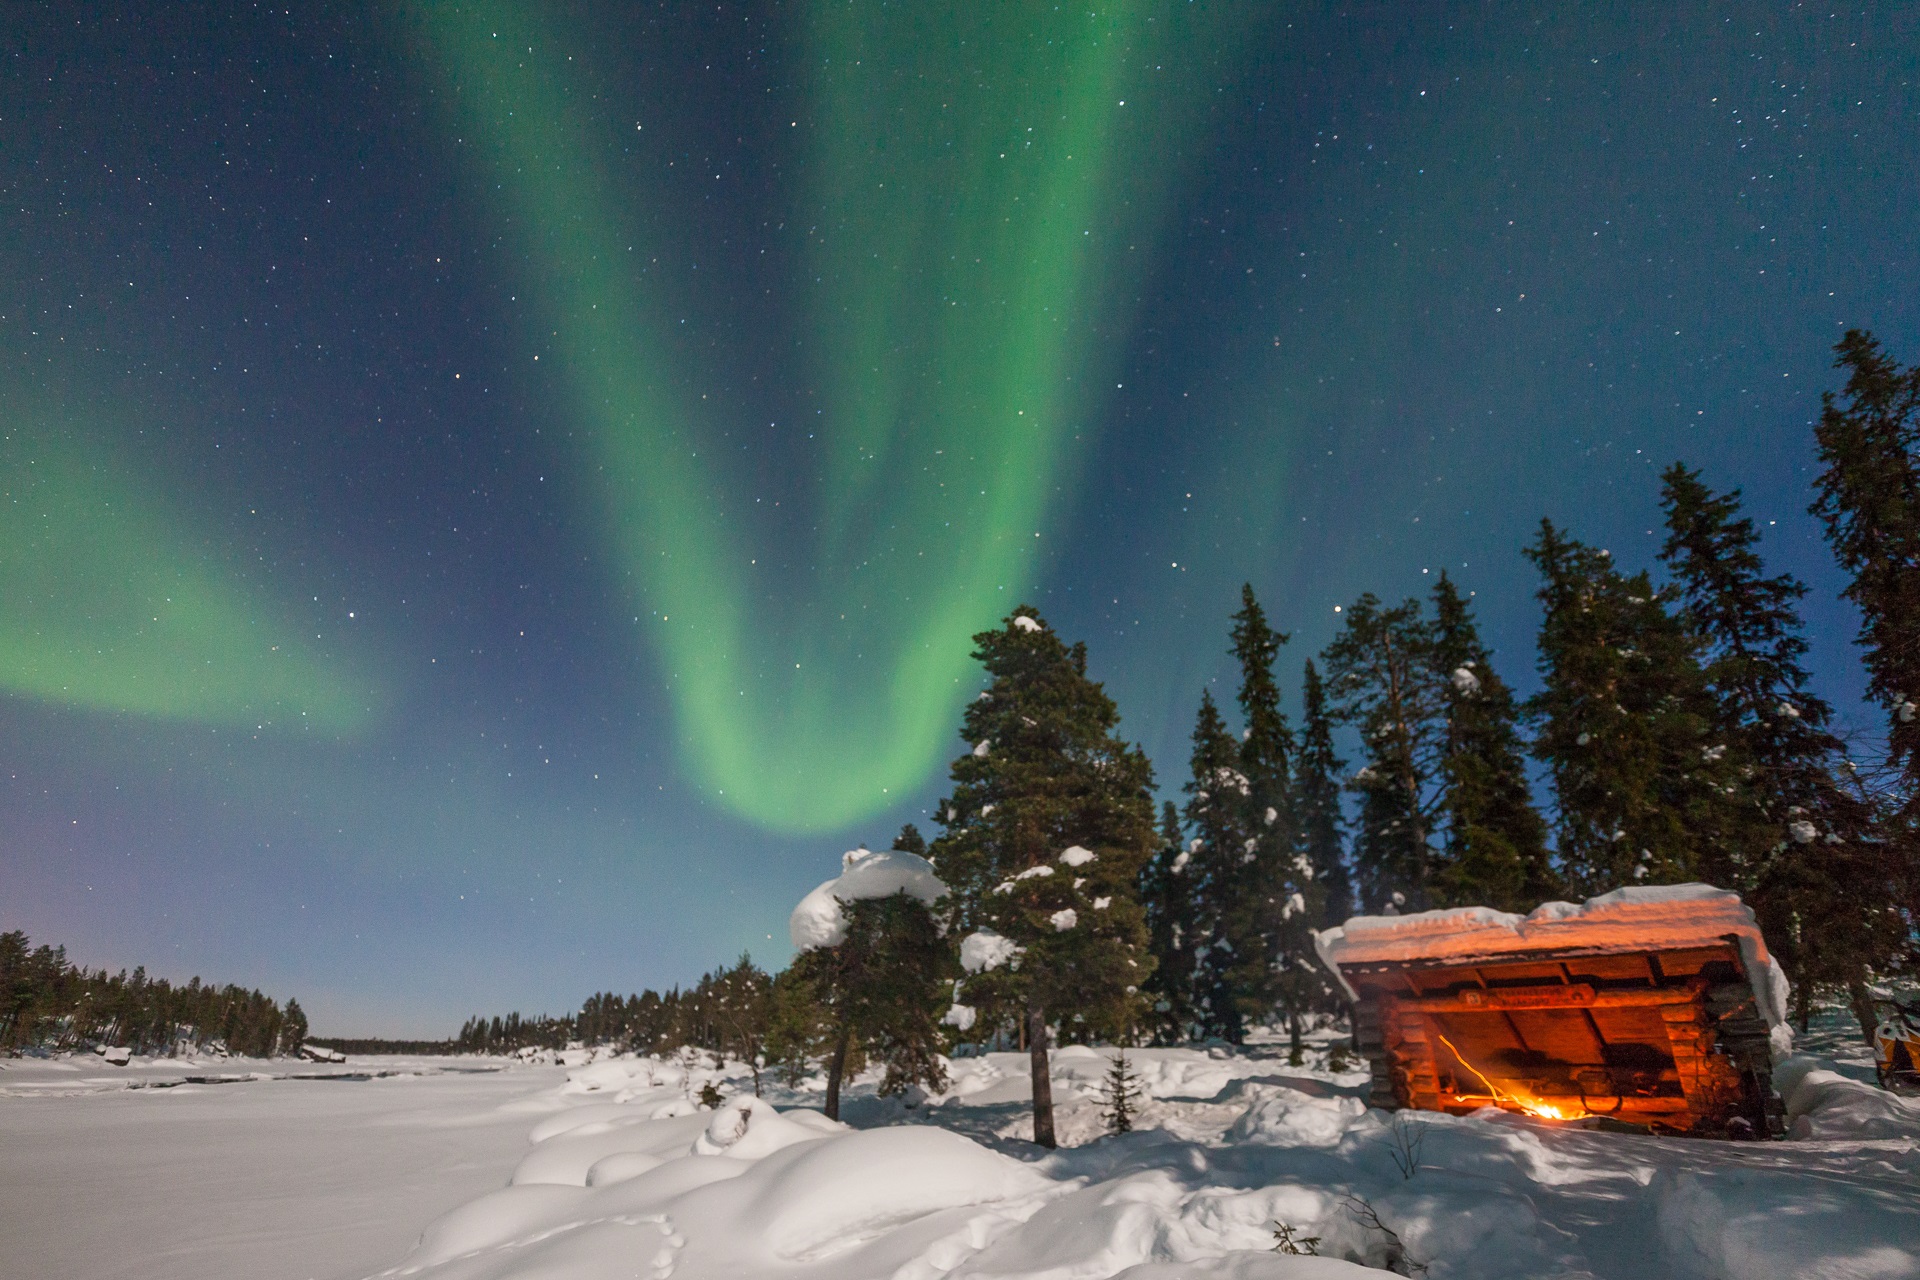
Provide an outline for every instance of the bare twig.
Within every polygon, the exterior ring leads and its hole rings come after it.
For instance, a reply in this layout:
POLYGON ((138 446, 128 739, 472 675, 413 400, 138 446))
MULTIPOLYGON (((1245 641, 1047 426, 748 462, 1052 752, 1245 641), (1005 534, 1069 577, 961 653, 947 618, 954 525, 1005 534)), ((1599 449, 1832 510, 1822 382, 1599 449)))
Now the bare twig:
POLYGON ((1363 1198, 1350 1194, 1344 1197, 1344 1206, 1348 1212, 1363 1229, 1379 1233, 1384 1244, 1381 1268, 1402 1276, 1425 1276, 1429 1270, 1429 1264, 1414 1258, 1407 1250, 1399 1235, 1382 1221, 1376 1209, 1363 1198))
POLYGON ((1415 1119, 1411 1112, 1401 1111, 1396 1113, 1389 1125, 1389 1154, 1405 1180, 1410 1180, 1420 1168, 1420 1158, 1428 1127, 1426 1122, 1415 1119))

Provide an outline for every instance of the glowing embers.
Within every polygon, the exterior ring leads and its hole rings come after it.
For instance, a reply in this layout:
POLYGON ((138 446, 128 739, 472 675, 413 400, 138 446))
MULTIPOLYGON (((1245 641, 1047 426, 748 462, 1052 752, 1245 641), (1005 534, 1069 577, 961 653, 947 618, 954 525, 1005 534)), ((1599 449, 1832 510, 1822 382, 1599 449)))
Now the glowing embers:
MULTIPOLYGON (((1484 1102, 1504 1109, 1515 1110, 1540 1118, 1552 1120, 1569 1120, 1582 1118, 1590 1114, 1584 1107, 1570 1108, 1538 1097, 1510 1081, 1505 1088, 1472 1064, 1445 1035, 1436 1033, 1438 1040, 1452 1055, 1455 1061, 1486 1088, 1484 1102)), ((1469 1093, 1462 1092, 1456 1084, 1448 1091, 1454 1100, 1480 1102, 1469 1093)))

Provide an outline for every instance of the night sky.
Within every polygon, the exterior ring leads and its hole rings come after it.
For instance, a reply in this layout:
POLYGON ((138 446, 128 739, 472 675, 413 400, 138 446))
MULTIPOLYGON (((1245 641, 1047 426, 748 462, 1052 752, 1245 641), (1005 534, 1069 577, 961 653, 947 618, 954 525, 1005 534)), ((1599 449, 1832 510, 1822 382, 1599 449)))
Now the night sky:
POLYGON ((787 911, 851 847, 927 820, 977 677, 967 636, 1028 600, 1089 655, 1170 793, 1181 781, 1194 706, 1208 680, 1231 697, 1226 621, 1246 580, 1293 640, 1280 659, 1289 689, 1355 595, 1423 593, 1444 566, 1474 599, 1504 675, 1529 692, 1537 611, 1522 546, 1543 514, 1637 569, 1658 549, 1657 471, 1679 457, 1746 495, 1772 568, 1803 576, 1818 686, 1853 724, 1871 724, 1834 566, 1808 514, 1812 421, 1843 329, 1872 328, 1904 362, 1920 358, 1920 6, 878 4, 823 0, 783 5, 9 6, 0 38, 0 920, 91 964, 238 982, 301 999, 320 1034, 447 1035, 471 1012, 566 1011, 591 991, 684 983, 742 951, 783 964, 787 911))

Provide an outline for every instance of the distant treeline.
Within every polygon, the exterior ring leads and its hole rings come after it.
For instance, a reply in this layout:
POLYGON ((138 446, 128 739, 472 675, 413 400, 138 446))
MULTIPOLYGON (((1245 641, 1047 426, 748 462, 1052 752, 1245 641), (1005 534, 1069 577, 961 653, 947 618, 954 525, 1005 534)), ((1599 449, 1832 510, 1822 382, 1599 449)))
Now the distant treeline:
POLYGON ((431 1055, 449 1055, 465 1051, 460 1044, 449 1040, 415 1040, 368 1038, 327 1038, 307 1037, 305 1044, 350 1055, 380 1054, 431 1055))
POLYGON ((258 990, 204 984, 197 975, 182 987, 148 977, 143 967, 114 974, 80 968, 68 961, 64 947, 33 946, 24 931, 0 933, 0 1055, 121 1045, 145 1055, 222 1050, 242 1056, 265 1057, 296 1052, 306 1037, 307 1020, 295 999, 282 1006, 258 990))
POLYGON ((752 1052, 763 1038, 771 978, 744 956, 736 965, 707 974, 690 990, 673 989, 663 994, 650 989, 623 997, 611 992, 591 995, 576 1014, 526 1017, 516 1011, 503 1017, 475 1017, 464 1024, 453 1045, 456 1052, 509 1053, 525 1047, 560 1049, 571 1043, 614 1046, 662 1056, 686 1047, 719 1052, 752 1052))

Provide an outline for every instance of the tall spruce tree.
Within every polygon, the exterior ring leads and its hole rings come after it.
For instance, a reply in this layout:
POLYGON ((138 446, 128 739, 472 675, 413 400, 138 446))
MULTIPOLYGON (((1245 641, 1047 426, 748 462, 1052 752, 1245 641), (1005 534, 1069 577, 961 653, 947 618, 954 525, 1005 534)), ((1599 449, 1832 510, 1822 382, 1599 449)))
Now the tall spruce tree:
POLYGON ((1272 629, 1249 583, 1242 590, 1242 609, 1233 617, 1232 650, 1242 671, 1238 700, 1246 725, 1241 744, 1241 769, 1249 780, 1248 823, 1255 854, 1239 904, 1241 918, 1232 930, 1241 960, 1232 976, 1243 1018, 1261 1018, 1277 1007, 1288 1022, 1293 1061, 1300 1061, 1304 1014, 1325 995, 1319 969, 1312 960, 1311 929, 1321 914, 1324 891, 1300 845, 1297 804, 1292 785, 1295 741, 1282 709, 1272 665, 1289 637, 1272 629))
POLYGON ((1838 563, 1852 578, 1843 595, 1861 610, 1862 623, 1857 642, 1864 648, 1870 693, 1887 708, 1889 757, 1901 776, 1902 801, 1911 819, 1920 803, 1920 366, 1902 369, 1869 333, 1850 329, 1836 347, 1836 366, 1849 371, 1842 397, 1827 392, 1815 434, 1824 469, 1816 482, 1817 497, 1810 510, 1823 521, 1838 563))
POLYGON ((1341 776, 1346 764, 1335 751, 1323 683, 1311 658, 1304 665, 1302 689, 1302 740, 1295 773, 1294 790, 1300 847, 1323 891, 1314 925, 1317 929, 1338 925, 1354 913, 1354 900, 1342 841, 1341 776))
POLYGON ((1185 817, 1191 835, 1189 872, 1193 875, 1194 981, 1193 1005, 1203 1034, 1237 1044, 1244 1039, 1241 984, 1249 958, 1258 963, 1253 896, 1258 892, 1259 843, 1252 825, 1252 782, 1241 769, 1241 744, 1233 740, 1209 692, 1204 690, 1193 733, 1185 817))
MULTIPOLYGON (((289 998, 281 1028, 278 1054, 290 1056, 299 1053, 307 1037, 309 1030, 307 1019, 297 1000, 289 998)), ((141 975, 141 971, 136 971, 136 981, 141 975)))
POLYGON ((1807 589, 1791 575, 1765 576, 1752 520, 1740 515, 1740 493, 1715 494, 1695 472, 1676 462, 1664 473, 1662 498, 1669 535, 1661 553, 1683 594, 1685 618, 1704 644, 1707 682, 1716 702, 1718 735, 1737 744, 1751 814, 1732 887, 1746 894, 1790 974, 1804 1022, 1815 983, 1841 984, 1863 1002, 1868 968, 1891 957, 1905 932, 1893 906, 1899 899, 1899 877, 1870 798, 1855 782, 1840 742, 1830 730, 1831 708, 1808 687, 1809 674, 1800 663, 1808 648, 1795 606, 1807 589))
POLYGON ((1699 641, 1673 610, 1674 592, 1655 588, 1645 572, 1625 576, 1607 553, 1576 542, 1543 519, 1538 537, 1525 551, 1543 575, 1539 596, 1546 610, 1538 648, 1544 688, 1527 705, 1538 726, 1533 749, 1552 775, 1558 812, 1558 850, 1569 889, 1587 895, 1630 884, 1727 879, 1730 848, 1740 840, 1739 772, 1734 745, 1715 733, 1715 707, 1699 659, 1699 641))
MULTIPOLYGON (((1870 692, 1887 710, 1887 771, 1894 776, 1889 786, 1875 785, 1875 798, 1892 812, 1882 826, 1878 879, 1892 878, 1903 886, 1899 898, 1906 913, 1905 945, 1912 960, 1920 951, 1920 767, 1920 364, 1903 370, 1868 332, 1850 330, 1836 347, 1836 365, 1849 371, 1842 397, 1826 394, 1816 433, 1823 469, 1811 511, 1822 519, 1838 563, 1852 578, 1843 595, 1859 608, 1863 619, 1857 641, 1864 649, 1870 692)), ((1864 1026, 1874 1012, 1861 989, 1855 991, 1855 1006, 1864 1026)))
POLYGON ((1139 890, 1147 925, 1150 951, 1155 961, 1152 973, 1141 986, 1149 1001, 1144 1022, 1155 1044, 1183 1044, 1198 1033, 1193 1001, 1194 973, 1192 941, 1196 933, 1193 919, 1192 862, 1176 806, 1169 800, 1163 806, 1158 849, 1142 869, 1139 890))
POLYGON ((1352 856, 1362 904, 1367 910, 1421 910, 1432 906, 1438 858, 1432 842, 1441 821, 1440 757, 1442 746, 1439 691, 1432 675, 1433 632, 1416 598, 1386 609, 1369 592, 1345 611, 1345 627, 1324 652, 1333 720, 1357 726, 1367 758, 1348 785, 1362 797, 1352 856))
POLYGON ((1440 766, 1444 781, 1445 858, 1434 883, 1434 906, 1484 905, 1510 911, 1525 911, 1553 897, 1557 888, 1546 846, 1547 825, 1532 801, 1512 691, 1493 668, 1466 600, 1443 570, 1433 592, 1434 618, 1432 663, 1441 698, 1444 740, 1440 766))
POLYGON ((1099 684, 1087 678, 1085 646, 1066 646, 1030 606, 1022 605, 999 628, 975 635, 975 655, 992 679, 988 689, 966 712, 962 735, 972 746, 952 764, 953 794, 939 805, 946 829, 931 851, 949 891, 950 933, 961 935, 968 998, 1022 1011, 1030 1055, 1035 1142, 1055 1146, 1048 1050, 1050 1025, 1057 1020, 1112 1039, 1130 1036, 1141 1016, 1140 986, 1151 972, 1144 916, 1135 893, 1141 869, 1155 848, 1151 766, 1141 751, 1117 737, 1118 710, 1099 684))

